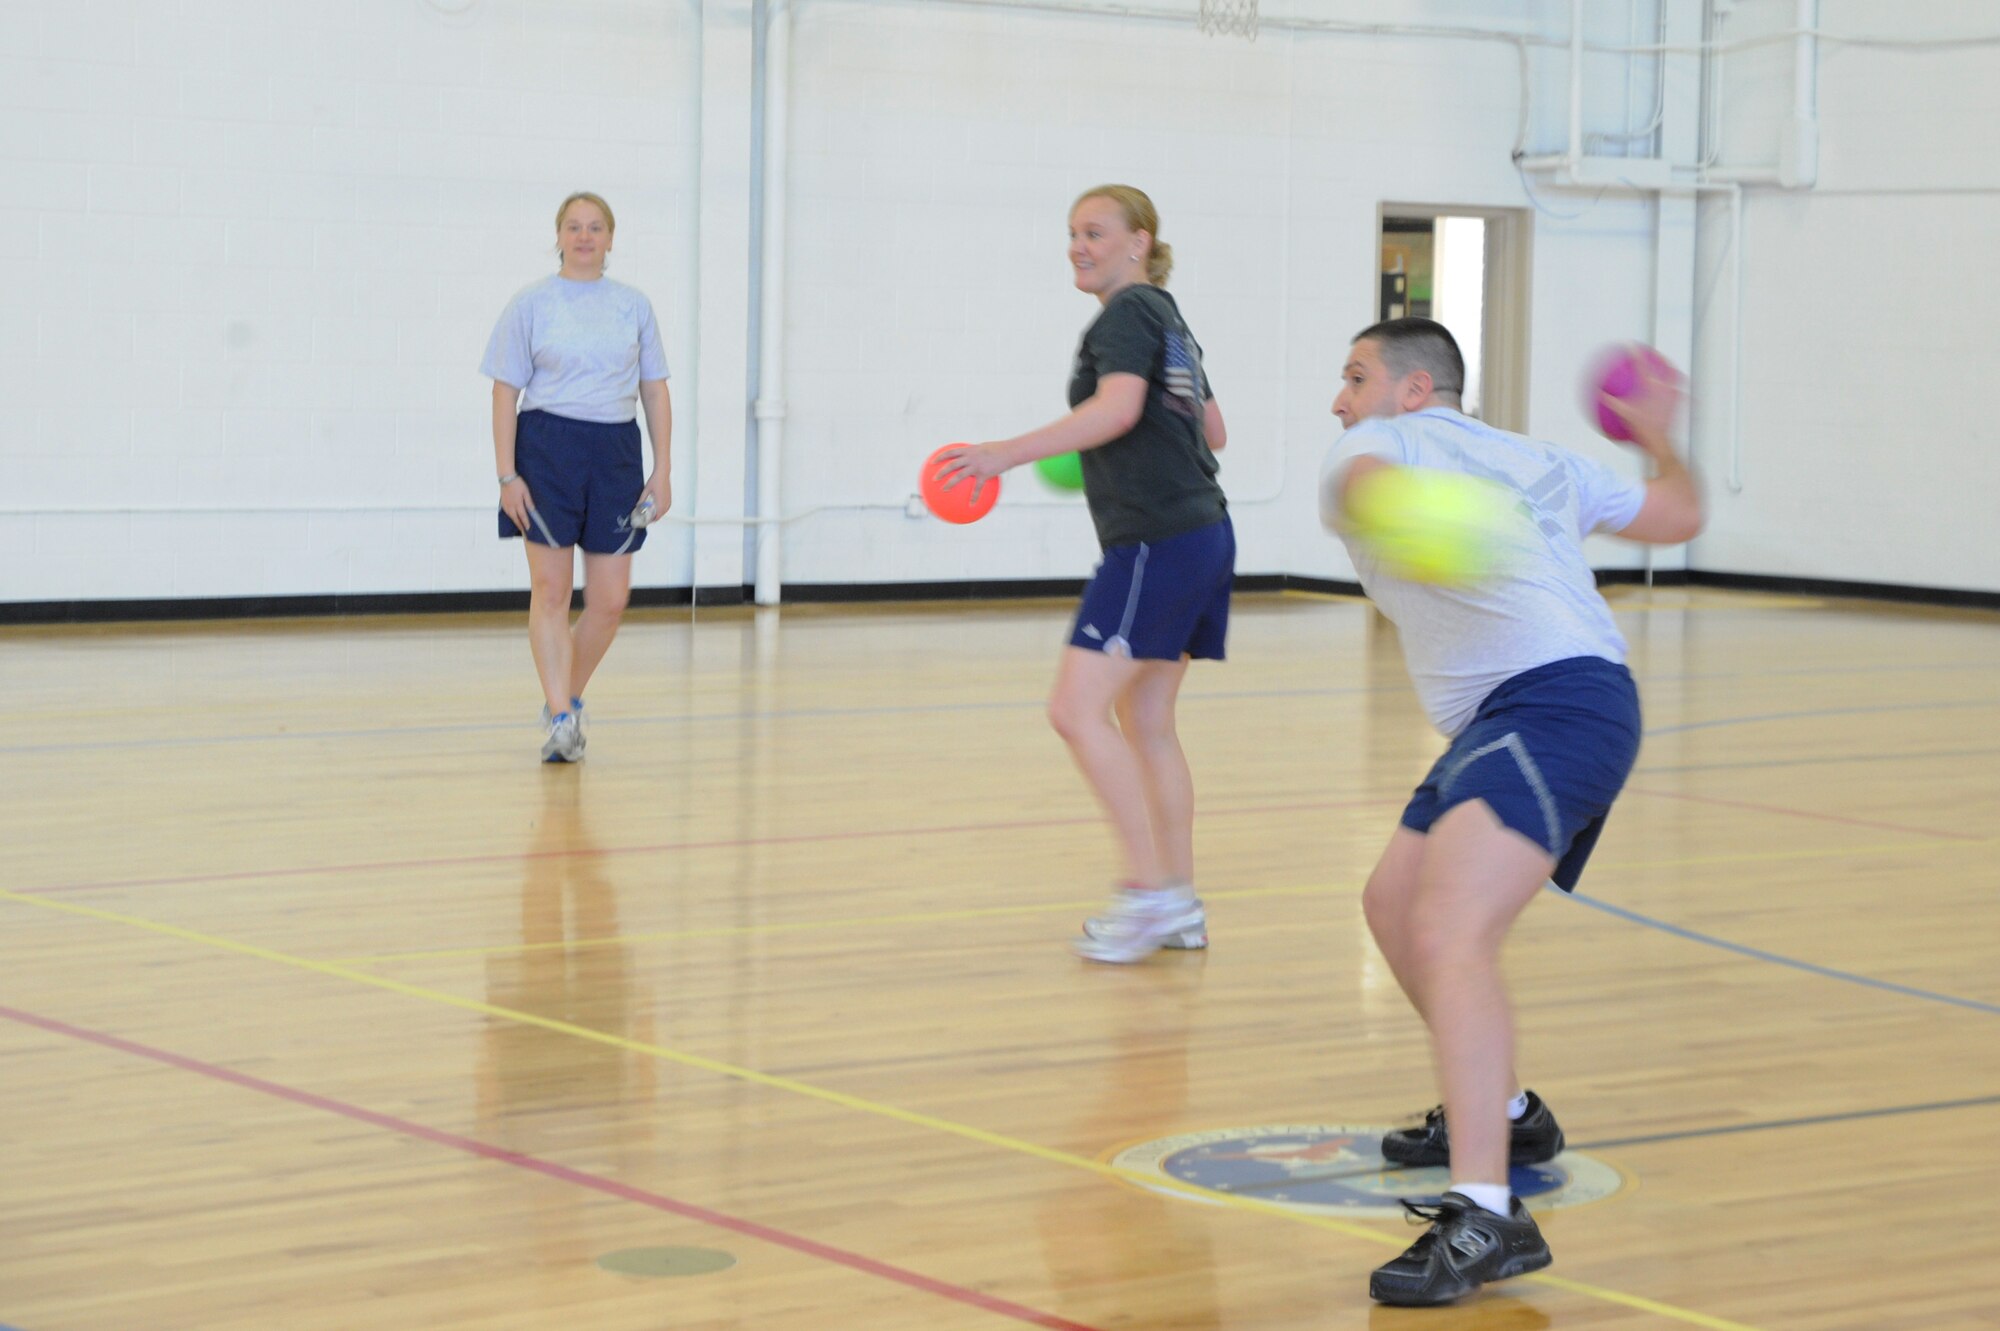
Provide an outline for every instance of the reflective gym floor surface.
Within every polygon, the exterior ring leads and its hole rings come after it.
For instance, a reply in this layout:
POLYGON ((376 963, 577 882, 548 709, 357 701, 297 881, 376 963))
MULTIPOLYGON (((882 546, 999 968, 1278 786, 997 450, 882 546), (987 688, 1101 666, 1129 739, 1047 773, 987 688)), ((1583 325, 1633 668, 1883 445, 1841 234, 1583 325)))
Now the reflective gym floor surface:
POLYGON ((1538 1209, 1556 1265, 1445 1311, 1372 1308, 1367 1273, 1414 1237, 1391 1199, 1438 1189, 1437 1173, 1383 1174, 1374 1143, 1435 1100, 1423 1035, 1364 930, 1358 892, 1408 790, 1441 746, 1415 706, 1393 633, 1362 601, 1295 594, 1239 597, 1227 664, 1192 669, 1180 713, 1199 792, 1198 850, 1214 945, 1120 969, 1076 962, 1065 947, 1115 871, 1108 833, 1041 711, 1069 610, 1060 602, 634 613, 592 690, 589 760, 574 769, 539 765, 533 680, 520 618, 467 616, 5 631, 4 891, 0 891, 0 1326, 18 1331, 199 1331, 1140 1328, 1196 1330, 2000 1328, 2000 615, 1673 588, 1612 591, 1647 708, 1646 748, 1576 900, 1550 893, 1524 916, 1509 950, 1526 1077, 1565 1123, 1571 1152, 1514 1180, 1538 1209))

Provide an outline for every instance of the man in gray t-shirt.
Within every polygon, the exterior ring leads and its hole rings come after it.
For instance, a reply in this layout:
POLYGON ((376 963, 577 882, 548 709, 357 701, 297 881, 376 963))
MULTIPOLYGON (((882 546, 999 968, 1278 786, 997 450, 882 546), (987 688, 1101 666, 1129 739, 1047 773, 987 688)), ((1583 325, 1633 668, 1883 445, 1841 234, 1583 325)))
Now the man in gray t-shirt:
POLYGON ((1552 446, 1484 426, 1459 411, 1464 365, 1450 333, 1430 320, 1409 318, 1374 325, 1353 343, 1334 410, 1349 430, 1322 470, 1322 520, 1345 540, 1368 596, 1398 625, 1410 669, 1428 714, 1453 741, 1412 797, 1363 894, 1370 930, 1429 1031, 1444 1102, 1417 1128, 1385 1135, 1383 1156, 1401 1167, 1450 1165, 1450 1191, 1422 1213, 1435 1221, 1429 1235, 1372 1275, 1371 1297, 1397 1306, 1447 1303, 1487 1283, 1548 1266, 1549 1248, 1509 1184, 1509 1166, 1551 1160, 1565 1144, 1553 1113, 1514 1076, 1514 1034, 1498 956, 1511 923, 1547 882, 1572 889, 1637 754, 1641 727, 1636 690, 1624 663, 1624 645, 1582 554, 1583 538, 1601 530, 1641 542, 1676 543, 1692 538, 1704 522, 1701 493, 1668 437, 1680 394, 1669 377, 1649 367, 1643 393, 1629 401, 1610 400, 1656 468, 1644 485, 1552 446), (1473 475, 1499 488, 1518 518, 1497 572, 1477 586, 1450 587, 1407 580, 1378 558, 1351 518, 1367 486, 1395 480, 1398 467, 1473 475))
POLYGON ((1592 533, 1623 531, 1638 515, 1646 496, 1645 484, 1570 451, 1491 427, 1448 406, 1438 405, 1388 418, 1360 419, 1343 435, 1322 466, 1322 517, 1345 539, 1364 586, 1386 615, 1398 623, 1408 667, 1430 719, 1446 736, 1455 736, 1470 722, 1481 702, 1508 678, 1553 661, 1587 655, 1622 664, 1626 647, 1583 555, 1582 538, 1592 533), (1437 587, 1396 578, 1339 517, 1337 485, 1357 459, 1473 475, 1493 483, 1511 499, 1523 520, 1507 528, 1507 548, 1496 557, 1509 575, 1462 587, 1437 587))

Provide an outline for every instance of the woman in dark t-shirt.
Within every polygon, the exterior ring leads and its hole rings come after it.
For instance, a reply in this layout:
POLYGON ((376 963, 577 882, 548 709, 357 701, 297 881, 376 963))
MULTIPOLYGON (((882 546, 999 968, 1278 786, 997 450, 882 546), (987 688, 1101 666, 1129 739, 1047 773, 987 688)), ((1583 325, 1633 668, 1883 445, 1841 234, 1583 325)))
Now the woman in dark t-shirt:
POLYGON ((952 484, 979 484, 1015 466, 1073 450, 1080 452, 1086 497, 1104 556, 1085 591, 1050 699, 1050 718, 1104 808, 1123 851, 1127 873, 1105 913, 1087 920, 1075 950, 1090 961, 1137 962, 1161 947, 1197 948, 1207 945, 1205 913, 1193 886, 1193 786, 1175 726, 1175 699, 1191 658, 1223 659, 1236 545, 1213 455, 1226 443, 1225 425, 1201 367, 1201 351, 1164 286, 1173 263, 1150 198, 1130 186, 1108 185, 1084 193, 1071 210, 1069 255, 1077 288, 1096 296, 1104 308, 1082 337, 1069 387, 1070 415, 1020 436, 946 451, 938 473, 952 484))

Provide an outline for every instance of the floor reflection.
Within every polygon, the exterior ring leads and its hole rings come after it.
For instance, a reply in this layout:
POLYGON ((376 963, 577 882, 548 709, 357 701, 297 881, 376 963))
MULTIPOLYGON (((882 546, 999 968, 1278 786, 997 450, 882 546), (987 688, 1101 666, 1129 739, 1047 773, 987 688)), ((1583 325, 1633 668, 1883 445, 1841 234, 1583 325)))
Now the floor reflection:
MULTIPOLYGON (((1044 1203, 1037 1218, 1045 1262, 1063 1314, 1092 1325, 1130 1324, 1154 1331, 1213 1331, 1221 1325, 1211 1231, 1216 1216, 1195 1205, 1106 1178, 1080 1176, 1044 1203)), ((1082 1108, 1068 1139, 1102 1148, 1106 1158, 1118 1148, 1184 1131, 1189 1082, 1188 1051, 1191 1027, 1204 972, 1203 954, 1159 958, 1154 965, 1095 969, 1096 986, 1091 1012, 1107 1019, 1110 1048, 1092 1089, 1078 1095, 1082 1108)))
MULTIPOLYGON (((584 771, 552 767, 543 774, 543 804, 524 853, 520 898, 520 948, 486 959, 486 1002, 638 1042, 653 1042, 651 993, 636 980, 629 946, 616 940, 620 930, 617 893, 589 825, 584 771)), ((632 1177, 653 1153, 659 1064, 647 1054, 496 1016, 482 1031, 476 1075, 478 1120, 482 1139, 526 1154, 559 1160, 590 1159, 616 1176, 632 1177)), ((537 1230, 543 1260, 591 1259, 576 1222, 590 1195, 581 1189, 537 1189, 534 1206, 523 1208, 537 1230)))

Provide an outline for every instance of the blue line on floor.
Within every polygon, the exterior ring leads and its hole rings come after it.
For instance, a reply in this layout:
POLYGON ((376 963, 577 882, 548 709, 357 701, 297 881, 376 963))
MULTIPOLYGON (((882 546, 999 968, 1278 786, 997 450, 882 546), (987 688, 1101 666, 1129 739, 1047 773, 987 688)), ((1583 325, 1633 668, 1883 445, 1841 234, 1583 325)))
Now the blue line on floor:
POLYGON ((2000 1106, 2000 1095, 1845 1112, 1778 1120, 1769 1120, 1726 1126, 1602 1140, 1571 1144, 1569 1149, 1585 1151, 1678 1141, 1717 1136, 1777 1130, 1867 1119, 1992 1106, 2000 1106))
POLYGON ((1782 720, 1819 718, 1896 712, 1978 708, 2000 708, 2000 699, 1925 703, 1891 704, 1860 707, 1806 710, 1724 718, 1666 726, 1648 730, 1644 733, 1649 737, 1706 729, 1782 720))
POLYGON ((1635 770, 1635 774, 1673 774, 1706 771, 1757 769, 1808 766, 1818 767, 1836 764, 1883 762, 1906 762, 1971 757, 1989 757, 2000 755, 2000 748, 1971 748, 1967 749, 1918 750, 1896 753, 1871 753, 1828 755, 1794 759, 1752 760, 1653 766, 1642 762, 1635 770))
POLYGON ((1684 939, 1819 976, 1937 1003, 1955 1006, 1992 1015, 2000 1015, 2000 1004, 1934 992, 1824 966, 1745 945, 1666 922, 1593 898, 1578 895, 1571 898, 1578 903, 1607 914, 1684 939))

